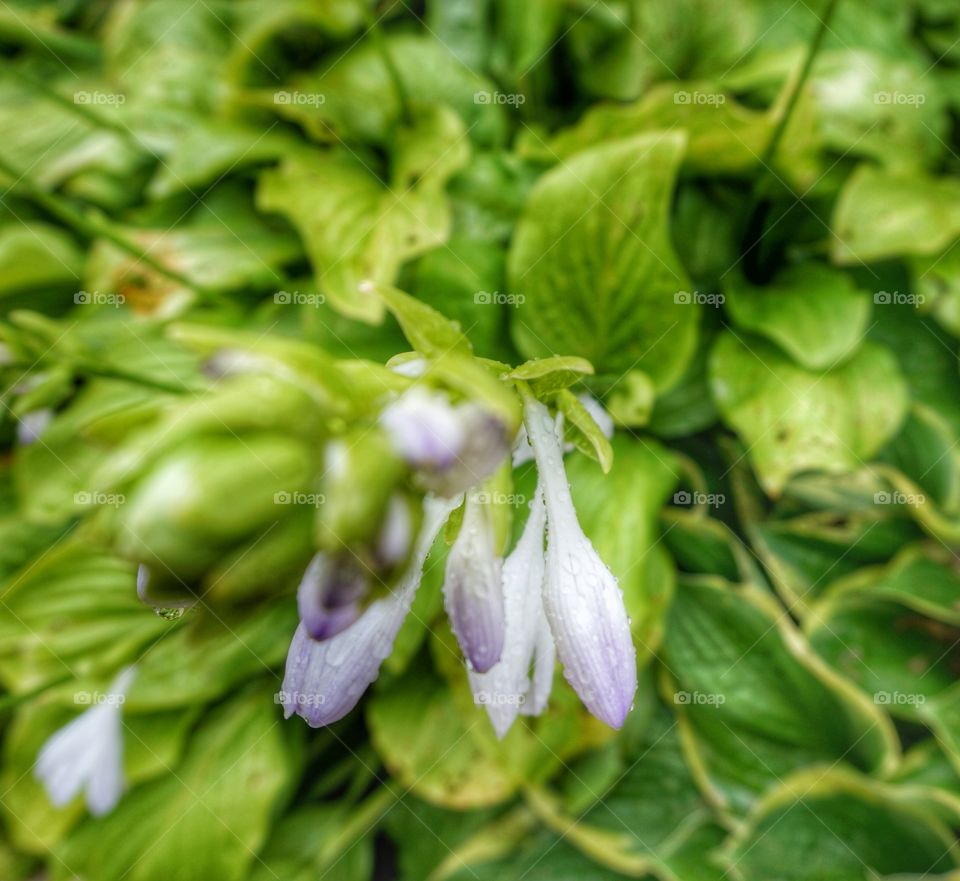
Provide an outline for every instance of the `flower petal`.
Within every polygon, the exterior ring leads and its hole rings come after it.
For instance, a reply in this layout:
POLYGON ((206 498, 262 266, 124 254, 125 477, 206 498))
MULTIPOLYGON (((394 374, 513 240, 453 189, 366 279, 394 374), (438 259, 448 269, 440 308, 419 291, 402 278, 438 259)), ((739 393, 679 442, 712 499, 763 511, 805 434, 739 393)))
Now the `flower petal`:
POLYGON ((298 607, 301 621, 308 635, 315 640, 329 639, 347 628, 357 620, 360 613, 359 602, 366 592, 367 583, 358 565, 351 560, 337 560, 323 553, 317 553, 309 564, 298 588, 298 607))
POLYGON ((447 558, 443 591, 446 609, 452 628, 465 655, 475 670, 482 673, 488 671, 500 658, 504 644, 504 599, 501 578, 501 558, 496 554, 493 527, 485 504, 472 494, 467 497, 461 528, 447 558))
POLYGON ((636 689, 636 656, 622 594, 613 575, 600 558, 578 523, 563 465, 562 452, 553 421, 545 406, 530 397, 525 403, 525 419, 544 490, 548 527, 544 606, 566 678, 591 712, 614 729, 621 727, 631 706, 636 689))
POLYGON ((408 568, 389 596, 373 603, 358 620, 345 630, 322 643, 311 639, 303 623, 296 629, 288 654, 281 695, 286 718, 296 713, 314 727, 332 724, 350 712, 368 687, 377 677, 381 663, 389 653, 419 585, 425 560, 440 529, 457 502, 427 498, 425 502, 425 516, 413 557, 408 568))
MULTIPOLYGON (((529 672, 536 648, 539 627, 544 618, 541 593, 545 565, 544 560, 545 511, 542 494, 538 485, 524 530, 516 546, 504 563, 502 572, 505 618, 503 653, 500 660, 486 673, 468 672, 476 703, 484 705, 498 737, 504 737, 513 723, 518 713, 526 710, 531 686, 529 672)), ((552 637, 547 629, 547 636, 552 647, 552 637)))

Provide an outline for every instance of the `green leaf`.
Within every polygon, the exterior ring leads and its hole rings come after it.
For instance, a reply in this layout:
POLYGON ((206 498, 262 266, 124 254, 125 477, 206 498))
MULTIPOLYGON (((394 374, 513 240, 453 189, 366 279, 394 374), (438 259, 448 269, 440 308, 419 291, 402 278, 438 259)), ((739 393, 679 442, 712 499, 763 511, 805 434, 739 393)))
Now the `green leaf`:
POLYGON ((744 881, 765 881, 772 878, 793 881, 815 878, 819 881, 846 881, 871 877, 946 872, 957 864, 951 849, 953 835, 933 817, 916 809, 894 787, 884 786, 846 769, 812 769, 792 776, 760 803, 745 829, 737 835, 729 853, 744 881))
POLYGON ((528 382, 536 396, 543 397, 565 389, 582 381, 582 377, 593 374, 593 367, 587 360, 573 356, 557 356, 527 361, 510 371, 508 375, 512 379, 528 382))
POLYGON ((412 667, 403 677, 386 687, 378 684, 377 692, 367 705, 367 718, 373 743, 393 777, 420 797, 431 803, 458 810, 494 805, 508 799, 519 783, 478 744, 474 729, 487 724, 480 707, 475 707, 475 717, 468 722, 460 718, 451 692, 422 669, 412 667))
POLYGON ((831 224, 834 235, 833 260, 841 265, 858 265, 862 263, 912 255, 922 256, 940 254, 960 236, 960 178, 946 177, 937 178, 917 172, 893 173, 863 165, 848 179, 836 203, 831 224))
POLYGON ((613 453, 610 442, 591 414, 575 395, 570 390, 565 388, 558 392, 555 399, 558 410, 565 418, 564 428, 566 437, 580 450, 596 460, 605 474, 609 471, 612 465, 613 453))
POLYGON ((137 599, 134 566, 75 539, 68 539, 53 547, 6 581, 0 593, 0 678, 9 691, 20 694, 66 677, 106 675, 135 659, 144 647, 171 627, 137 599))
POLYGON ((867 770, 890 767, 896 755, 897 746, 893 728, 873 703, 820 662, 770 595, 751 588, 736 590, 713 578, 682 583, 671 606, 664 644, 665 696, 675 705, 687 733, 688 756, 707 795, 721 806, 741 813, 761 793, 796 768, 842 760, 867 770))
POLYGON ((724 420, 748 444, 751 461, 762 485, 770 495, 778 495, 791 475, 810 470, 840 473, 858 468, 869 460, 897 430, 906 414, 908 390, 891 354, 881 347, 866 342, 849 361, 822 374, 800 368, 769 344, 752 338, 749 343, 729 332, 720 337, 712 352, 710 364, 711 390, 724 420))
POLYGON ((511 317, 512 332, 519 349, 530 358, 573 353, 589 359, 600 374, 640 368, 651 376, 658 388, 669 386, 681 375, 695 348, 699 304, 685 303, 677 294, 690 286, 669 240, 667 217, 676 170, 684 149, 684 139, 678 134, 657 134, 608 144, 580 153, 565 164, 547 173, 536 185, 514 235, 507 264, 510 290, 525 297, 524 307, 511 317))
POLYGON ((378 301, 358 290, 361 281, 392 285, 403 263, 445 242, 450 233, 451 211, 443 189, 449 176, 465 164, 470 154, 462 121, 449 110, 438 108, 422 114, 411 129, 402 129, 396 138, 391 187, 386 189, 376 174, 354 153, 344 150, 286 159, 277 169, 261 173, 258 191, 258 204, 261 209, 288 215, 304 239, 318 285, 334 307, 352 317, 376 322, 383 312, 378 301))
POLYGON ((745 330, 759 334, 776 343, 800 365, 813 370, 830 368, 853 353, 864 337, 871 308, 866 296, 847 275, 819 264, 811 263, 788 268, 765 287, 757 287, 743 282, 730 285, 727 289, 727 308, 734 321, 745 330))
POLYGON ((452 353, 470 354, 471 345, 458 325, 444 317, 440 312, 400 290, 386 285, 365 284, 362 290, 379 298, 397 321, 408 341, 415 350, 428 357, 439 357, 452 353))
POLYGON ((132 790, 112 813, 101 819, 85 821, 56 851, 55 878, 64 881, 76 872, 105 881, 156 881, 184 876, 185 866, 191 874, 230 881, 242 879, 256 860, 256 853, 266 840, 272 816, 288 792, 298 769, 298 752, 277 726, 276 710, 261 691, 235 699, 207 717, 191 741, 185 758, 174 773, 132 790))

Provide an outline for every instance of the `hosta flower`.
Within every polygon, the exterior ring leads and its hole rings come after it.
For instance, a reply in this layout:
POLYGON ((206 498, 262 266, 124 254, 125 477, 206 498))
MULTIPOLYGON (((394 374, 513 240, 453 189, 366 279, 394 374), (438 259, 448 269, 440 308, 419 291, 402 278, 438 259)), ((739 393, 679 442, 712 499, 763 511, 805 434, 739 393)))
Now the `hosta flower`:
POLYGON ((543 605, 566 678, 588 708, 597 718, 618 729, 622 725, 631 706, 636 688, 635 651, 622 595, 615 579, 579 526, 563 464, 563 454, 554 423, 546 407, 530 398, 525 405, 525 423, 536 461, 544 496, 547 518, 547 536, 546 568, 543 584, 543 605))
POLYGON ((447 611, 453 630, 464 653, 474 670, 482 673, 490 669, 500 658, 504 642, 504 599, 501 584, 501 561, 495 550, 494 531, 488 505, 475 494, 469 493, 466 500, 461 528, 447 558, 443 592, 447 611))
MULTIPOLYGON (((462 524, 447 559, 444 588, 445 607, 468 664, 468 674, 477 703, 484 705, 498 736, 503 738, 519 714, 537 715, 545 708, 552 684, 555 658, 559 657, 568 681, 594 715, 613 727, 621 727, 633 701, 636 685, 635 653, 621 590, 579 525, 566 478, 556 423, 542 404, 530 398, 525 405, 526 437, 517 442, 531 445, 540 477, 523 535, 505 562, 499 558, 489 500, 477 491, 467 491, 462 524)), ((329 724, 341 718, 354 707, 389 653, 418 586, 425 558, 445 519, 459 502, 427 496, 423 525, 408 567, 389 596, 372 603, 356 620, 355 587, 321 555, 312 562, 301 585, 301 623, 290 646, 282 695, 286 715, 300 714, 313 726, 329 724)), ((426 422, 442 427, 424 433, 424 425, 406 425, 396 412, 383 422, 412 450, 419 444, 425 462, 443 458, 432 442, 449 428, 450 404, 429 400, 420 412, 426 422)), ((418 396, 401 407, 418 409, 418 396)))
POLYGON ((433 492, 450 497, 480 483, 492 473, 508 453, 508 440, 506 427, 484 408, 472 402, 453 404, 443 395, 415 385, 385 408, 380 415, 380 423, 390 439, 396 453, 421 474, 425 486, 433 492))
POLYGON ((504 649, 500 660, 487 673, 471 672, 470 678, 476 702, 484 705, 498 737, 504 737, 520 711, 535 716, 544 709, 552 684, 554 660, 554 645, 544 613, 541 595, 541 589, 545 568, 544 550, 545 510, 541 492, 538 486, 521 538, 502 566, 502 588, 505 610, 504 649), (536 669, 532 680, 530 675, 531 665, 536 669))
POLYGON ((346 715, 357 703, 365 690, 377 677, 381 663, 390 653, 393 643, 413 600, 427 555, 443 524, 458 502, 427 497, 425 501, 424 519, 412 557, 406 570, 389 595, 373 602, 353 624, 323 642, 311 638, 305 624, 301 623, 296 631, 288 653, 281 695, 286 718, 296 713, 313 726, 329 725, 346 715))
POLYGON ((59 807, 65 806, 83 791, 90 814, 101 816, 111 811, 117 804, 125 788, 123 768, 122 703, 135 675, 135 668, 127 668, 112 682, 108 694, 96 703, 49 738, 39 752, 35 772, 53 804, 59 807))

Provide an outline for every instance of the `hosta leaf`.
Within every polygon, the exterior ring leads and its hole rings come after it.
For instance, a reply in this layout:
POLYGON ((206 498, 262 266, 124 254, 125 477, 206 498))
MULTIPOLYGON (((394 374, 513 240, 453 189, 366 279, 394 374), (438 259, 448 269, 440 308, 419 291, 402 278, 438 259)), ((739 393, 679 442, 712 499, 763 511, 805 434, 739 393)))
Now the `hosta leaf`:
POLYGON ((209 715, 193 736, 184 759, 174 773, 139 787, 128 793, 114 812, 103 818, 84 822, 58 849, 54 870, 57 881, 65 881, 76 873, 108 881, 154 881, 186 877, 187 873, 230 881, 242 879, 256 860, 256 853, 266 840, 271 818, 287 792, 298 769, 298 752, 279 726, 275 708, 261 691, 237 698, 209 715))
POLYGON ((677 709, 687 732, 688 761, 694 762, 703 788, 718 803, 740 813, 751 801, 793 770, 823 762, 843 761, 869 770, 890 765, 897 749, 892 727, 873 703, 831 672, 820 662, 769 595, 752 589, 734 589, 718 581, 681 582, 670 610, 663 651, 666 677, 664 692, 677 709))
POLYGON ((917 172, 893 173, 863 165, 848 179, 837 201, 831 225, 834 234, 833 259, 842 266, 911 255, 932 255, 941 253, 960 236, 960 178, 946 177, 937 178, 917 172))
POLYGON ((916 809, 897 790, 842 769, 819 768, 793 775, 759 804, 747 827, 737 835, 730 854, 743 881, 765 881, 774 877, 786 881, 848 881, 872 878, 945 872, 957 865, 956 855, 952 851, 953 837, 945 826, 931 816, 916 809))
POLYGON ((649 374, 658 387, 666 387, 680 377, 694 350, 699 307, 677 295, 690 285, 670 243, 666 220, 676 169, 684 150, 684 138, 676 134, 658 134, 610 143, 581 153, 544 175, 534 189, 514 235, 508 262, 510 292, 525 296, 524 307, 511 317, 514 340, 527 357, 541 357, 557 353, 581 355, 591 361, 599 373, 618 372, 637 367, 649 374))
POLYGON ((749 342, 728 332, 720 337, 711 354, 710 375, 714 397, 725 422, 737 432, 749 447, 750 457, 762 485, 771 494, 779 494, 790 475, 809 470, 841 472, 857 469, 871 458, 896 431, 905 415, 908 393, 892 354, 877 345, 864 344, 852 359, 828 371, 819 374, 799 367, 769 344, 751 338, 749 342))
POLYGON ((829 369, 855 351, 865 334, 871 306, 865 293, 859 290, 848 276, 819 264, 810 263, 789 268, 764 287, 756 287, 743 282, 730 285, 726 290, 728 311, 736 323, 745 330, 762 335, 777 344, 799 364, 810 369, 829 369))
POLYGON ((469 151, 462 122, 449 111, 439 107, 422 117, 413 129, 398 141, 391 188, 385 188, 373 170, 348 151, 320 153, 313 157, 287 158, 277 169, 262 173, 258 191, 259 208, 287 215, 302 234, 314 270, 317 286, 340 312, 362 320, 375 321, 383 314, 379 302, 357 290, 362 281, 391 285, 404 262, 445 242, 450 232, 450 207, 443 190, 449 176, 467 161, 469 151))

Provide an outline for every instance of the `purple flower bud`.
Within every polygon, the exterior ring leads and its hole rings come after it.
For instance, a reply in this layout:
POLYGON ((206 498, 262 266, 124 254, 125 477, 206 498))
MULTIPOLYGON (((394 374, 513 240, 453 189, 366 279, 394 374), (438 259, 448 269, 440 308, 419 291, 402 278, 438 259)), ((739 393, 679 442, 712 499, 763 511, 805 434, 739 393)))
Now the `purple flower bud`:
POLYGON ((351 626, 322 642, 311 639, 303 623, 296 629, 288 654, 281 694, 285 717, 298 714, 314 727, 332 724, 351 711, 367 688, 377 677, 381 663, 389 654, 419 585, 425 560, 438 533, 454 506, 454 502, 426 498, 424 519, 413 556, 406 571, 389 596, 374 602, 351 626))
POLYGON ((622 595, 615 578, 600 558, 578 523, 563 465, 563 457, 554 422, 545 406, 529 397, 525 403, 525 421, 529 438, 534 450, 547 509, 548 537, 543 602, 565 676, 592 714, 612 727, 621 727, 632 704, 637 682, 635 651, 622 595))
POLYGON ((308 635, 315 640, 329 639, 344 630, 356 621, 360 613, 360 601, 367 592, 367 581, 358 563, 351 558, 334 558, 319 552, 307 567, 298 589, 298 606, 302 624, 308 635))
POLYGON ((501 560, 496 552, 493 526, 487 505, 472 494, 467 496, 461 528, 447 558, 443 591, 447 613, 461 648, 475 671, 484 673, 500 659, 504 643, 504 601, 501 580, 501 560))
POLYGON ((452 404, 445 395, 414 386, 385 408, 380 416, 380 422, 398 455, 419 472, 425 487, 436 494, 452 497, 482 482, 493 473, 508 453, 508 439, 505 426, 485 409, 471 402, 452 404))

